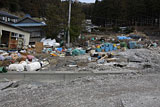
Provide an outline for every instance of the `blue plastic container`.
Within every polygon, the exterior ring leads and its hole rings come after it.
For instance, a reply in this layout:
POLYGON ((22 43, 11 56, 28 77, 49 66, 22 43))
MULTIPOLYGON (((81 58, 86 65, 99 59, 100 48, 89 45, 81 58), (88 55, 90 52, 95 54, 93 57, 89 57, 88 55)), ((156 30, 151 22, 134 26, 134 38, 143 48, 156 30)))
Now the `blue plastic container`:
POLYGON ((117 47, 114 47, 113 50, 117 50, 117 47))
POLYGON ((109 47, 105 47, 105 52, 109 52, 109 47))
POLYGON ((104 43, 104 46, 107 47, 108 47, 110 43, 104 43))
POLYGON ((96 52, 101 52, 102 51, 101 48, 96 48, 96 52))
POLYGON ((137 43, 134 41, 130 41, 129 44, 129 48, 131 49, 135 49, 137 47, 137 43))
POLYGON ((104 50, 105 50, 105 46, 101 46, 101 49, 104 50))
POLYGON ((109 44, 109 50, 112 51, 113 51, 113 44, 109 44))

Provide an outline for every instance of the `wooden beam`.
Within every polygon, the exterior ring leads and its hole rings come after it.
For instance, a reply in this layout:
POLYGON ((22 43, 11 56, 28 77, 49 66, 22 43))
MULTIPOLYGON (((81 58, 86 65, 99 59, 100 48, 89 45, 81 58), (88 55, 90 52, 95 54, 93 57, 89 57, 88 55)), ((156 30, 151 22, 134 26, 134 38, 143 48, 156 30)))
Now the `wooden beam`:
POLYGON ((9 35, 9 39, 8 46, 8 50, 10 50, 11 40, 11 35, 12 33, 10 31, 9 35))

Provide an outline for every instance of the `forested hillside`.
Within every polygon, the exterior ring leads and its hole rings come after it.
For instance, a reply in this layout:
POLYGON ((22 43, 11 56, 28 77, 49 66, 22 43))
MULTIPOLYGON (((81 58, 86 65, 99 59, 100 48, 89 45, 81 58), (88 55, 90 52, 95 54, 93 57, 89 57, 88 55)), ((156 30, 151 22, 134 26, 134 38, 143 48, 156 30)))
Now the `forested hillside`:
MULTIPOLYGON (((134 24, 141 25, 155 25, 159 23, 160 13, 160 0, 95 0, 97 1, 93 4, 85 4, 81 5, 82 9, 86 16, 86 18, 91 18, 94 24, 105 26, 107 24, 119 24, 136 25, 134 24)), ((5 8, 12 12, 15 12, 20 11, 25 13, 29 13, 31 16, 42 17, 46 15, 46 10, 49 4, 57 4, 55 3, 61 0, 58 0, 13 0, 1 0, 0 3, 0 8, 5 8)))
POLYGON ((53 3, 54 3, 58 0, 0 0, 0 7, 1 9, 4 8, 11 12, 22 12, 30 14, 32 16, 37 17, 44 16, 45 14, 46 8, 47 10, 47 5, 53 3))
POLYGON ((96 0, 96 1, 93 8, 92 12, 92 16, 91 16, 94 23, 98 25, 102 25, 105 26, 105 24, 109 24, 116 25, 120 24, 123 25, 140 25, 144 26, 149 25, 154 25, 159 24, 160 12, 160 0, 104 0, 100 1, 96 0))

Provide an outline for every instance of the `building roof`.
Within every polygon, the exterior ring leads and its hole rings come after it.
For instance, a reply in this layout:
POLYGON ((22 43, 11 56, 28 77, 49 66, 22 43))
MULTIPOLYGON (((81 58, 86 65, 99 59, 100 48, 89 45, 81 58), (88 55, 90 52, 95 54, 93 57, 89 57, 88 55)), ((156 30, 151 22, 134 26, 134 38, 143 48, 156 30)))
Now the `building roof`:
POLYGON ((45 26, 47 24, 43 23, 21 23, 19 24, 12 24, 13 26, 24 27, 32 27, 41 26, 45 26))
POLYGON ((0 11, 0 16, 10 17, 11 18, 18 19, 20 17, 7 13, 9 12, 0 11))
POLYGON ((34 18, 29 17, 25 17, 21 19, 14 24, 12 24, 13 26, 24 27, 34 27, 41 26, 45 26, 47 25, 43 22, 38 21, 33 19, 34 18), (30 22, 23 22, 26 20, 30 20, 30 22))
POLYGON ((22 31, 30 33, 30 32, 27 31, 19 27, 14 26, 5 22, 0 21, 0 25, 1 24, 14 28, 15 28, 22 31))
POLYGON ((24 17, 22 18, 16 22, 16 24, 20 23, 27 19, 28 19, 36 23, 40 23, 41 22, 33 19, 34 18, 28 17, 24 17))

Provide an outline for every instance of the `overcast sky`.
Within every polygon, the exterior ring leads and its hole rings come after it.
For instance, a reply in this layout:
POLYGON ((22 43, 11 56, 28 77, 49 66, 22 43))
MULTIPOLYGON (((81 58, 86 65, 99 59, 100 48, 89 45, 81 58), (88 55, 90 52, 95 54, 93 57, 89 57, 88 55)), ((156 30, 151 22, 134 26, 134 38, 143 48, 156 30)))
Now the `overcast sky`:
POLYGON ((89 3, 94 3, 96 1, 94 0, 80 0, 78 1, 89 3))

